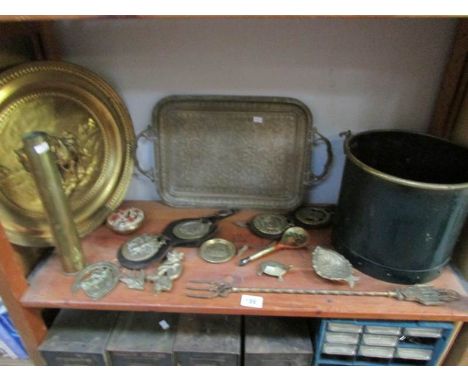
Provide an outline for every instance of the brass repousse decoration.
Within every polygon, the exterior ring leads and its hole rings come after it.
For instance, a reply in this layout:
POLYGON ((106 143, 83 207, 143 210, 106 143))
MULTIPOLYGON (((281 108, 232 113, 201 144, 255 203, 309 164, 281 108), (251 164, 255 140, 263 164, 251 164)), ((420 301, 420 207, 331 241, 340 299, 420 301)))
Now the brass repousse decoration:
POLYGON ((173 233, 177 238, 185 240, 192 240, 197 239, 206 235, 210 230, 212 223, 208 220, 199 219, 201 220, 192 220, 180 223, 173 228, 173 233))
POLYGON ((274 213, 263 213, 255 216, 247 225, 252 232, 258 236, 266 238, 275 240, 280 238, 285 230, 289 227, 292 226, 288 219, 285 215, 274 213))
POLYGON ((22 136, 32 131, 42 131, 48 134, 51 151, 55 154, 62 179, 62 186, 68 198, 79 235, 83 236, 99 226, 122 200, 132 176, 135 140, 131 120, 124 104, 115 91, 99 77, 86 69, 64 62, 38 61, 17 66, 0 74, 0 219, 11 242, 28 246, 47 246, 52 244, 52 235, 22 147, 22 136))
POLYGON ((159 235, 146 234, 142 234, 124 243, 121 248, 120 253, 123 259, 136 262, 145 261, 154 256, 154 254, 158 252, 160 248, 166 244, 166 240, 163 236, 159 235))
POLYGON ((82 289, 87 296, 94 300, 99 300, 112 291, 117 285, 119 281, 119 275, 120 277, 119 268, 113 263, 104 261, 89 265, 78 273, 72 286, 72 292, 75 293, 82 289))

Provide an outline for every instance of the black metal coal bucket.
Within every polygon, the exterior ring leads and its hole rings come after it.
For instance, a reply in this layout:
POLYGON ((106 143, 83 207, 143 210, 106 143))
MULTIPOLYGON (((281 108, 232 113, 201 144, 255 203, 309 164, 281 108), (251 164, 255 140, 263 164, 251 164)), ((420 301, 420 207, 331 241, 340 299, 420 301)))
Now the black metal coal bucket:
POLYGON ((348 258, 356 268, 376 278, 391 282, 407 284, 422 283, 436 278, 450 259, 452 251, 468 214, 468 149, 428 135, 401 131, 370 131, 346 137, 345 145, 346 160, 332 240, 335 248, 348 258))

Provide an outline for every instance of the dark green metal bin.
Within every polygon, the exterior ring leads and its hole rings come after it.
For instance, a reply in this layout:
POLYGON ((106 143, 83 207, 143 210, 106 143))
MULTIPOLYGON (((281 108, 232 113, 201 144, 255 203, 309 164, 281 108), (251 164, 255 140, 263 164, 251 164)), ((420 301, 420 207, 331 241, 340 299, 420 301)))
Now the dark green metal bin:
POLYGON ((395 283, 410 284, 427 282, 437 277, 450 259, 452 251, 468 214, 468 149, 453 144, 447 141, 427 135, 402 131, 370 131, 347 137, 345 143, 346 160, 332 240, 335 248, 348 258, 356 268, 376 278, 395 283))

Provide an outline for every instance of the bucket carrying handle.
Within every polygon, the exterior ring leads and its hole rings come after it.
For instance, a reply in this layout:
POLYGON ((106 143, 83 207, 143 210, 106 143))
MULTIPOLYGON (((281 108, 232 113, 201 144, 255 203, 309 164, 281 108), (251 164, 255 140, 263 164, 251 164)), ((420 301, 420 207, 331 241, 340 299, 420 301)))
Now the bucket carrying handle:
POLYGON ((352 134, 351 130, 347 130, 339 133, 339 136, 344 138, 343 141, 343 147, 345 152, 346 152, 345 148, 347 143, 352 136, 352 134))
POLYGON ((317 183, 324 179, 328 174, 330 170, 331 166, 333 162, 333 154, 332 145, 329 139, 320 133, 318 131, 316 127, 311 127, 311 144, 315 146, 321 141, 326 144, 327 158, 322 170, 319 174, 314 174, 311 170, 308 182, 306 182, 309 186, 317 183))
MULTIPOLYGON (((138 158, 137 152, 139 140, 143 138, 153 142, 154 143, 157 139, 155 132, 150 124, 146 129, 139 133, 136 137, 136 143, 133 154, 135 166, 138 171, 144 176, 148 178, 153 184, 158 176, 154 174, 156 170, 152 168, 147 170, 143 169, 140 164, 138 158)), ((156 144, 153 144, 153 147, 156 148, 156 144)))

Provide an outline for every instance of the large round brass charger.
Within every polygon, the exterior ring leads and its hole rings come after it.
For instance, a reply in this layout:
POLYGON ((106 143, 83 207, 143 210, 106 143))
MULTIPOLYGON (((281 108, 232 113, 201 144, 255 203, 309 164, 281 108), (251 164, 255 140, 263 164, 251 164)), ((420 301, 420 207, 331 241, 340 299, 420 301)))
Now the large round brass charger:
POLYGON ((121 203, 131 179, 133 168, 134 132, 129 114, 123 102, 116 92, 100 77, 84 68, 66 62, 38 61, 17 66, 0 74, 0 220, 11 243, 27 246, 48 246, 53 244, 51 231, 36 186, 27 166, 27 159, 22 150, 22 138, 24 134, 33 131, 43 131, 49 134, 49 144, 56 157, 64 190, 69 199, 73 217, 80 236, 84 236, 103 223, 109 213, 121 203))

